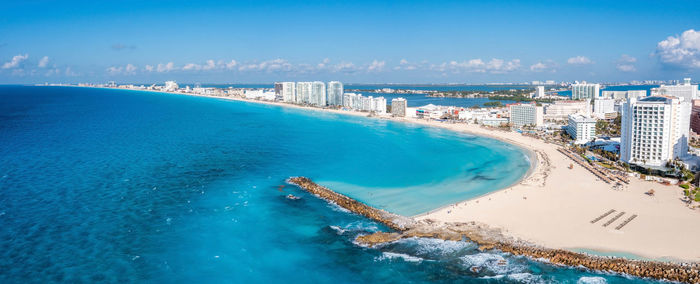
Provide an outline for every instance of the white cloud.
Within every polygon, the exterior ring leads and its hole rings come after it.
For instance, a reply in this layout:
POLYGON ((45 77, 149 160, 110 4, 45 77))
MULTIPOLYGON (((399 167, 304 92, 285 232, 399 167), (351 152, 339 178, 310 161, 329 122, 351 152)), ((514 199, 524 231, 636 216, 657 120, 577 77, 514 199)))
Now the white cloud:
POLYGON ((487 62, 486 62, 481 59, 473 59, 466 61, 459 62, 457 61, 451 61, 448 63, 444 63, 437 65, 431 65, 430 70, 441 72, 450 71, 453 73, 467 72, 474 73, 484 73, 501 74, 510 72, 520 69, 520 59, 514 59, 507 61, 500 59, 494 58, 487 62))
POLYGON ((555 61, 549 60, 545 60, 547 61, 541 61, 534 64, 529 67, 530 71, 535 72, 541 72, 548 71, 554 73, 556 72, 557 65, 555 61))
POLYGON ((237 65, 238 64, 236 60, 232 60, 228 62, 220 62, 220 64, 222 64, 227 68, 225 69, 233 70, 237 65))
POLYGON ((700 68, 700 32, 693 29, 685 31, 679 36, 670 36, 665 40, 658 43, 655 54, 657 55, 662 63, 684 68, 700 68))
POLYGON ((149 72, 155 71, 154 70, 154 66, 150 65, 145 65, 144 69, 149 72))
POLYGON ((40 68, 46 68, 49 62, 49 57, 47 56, 45 56, 41 58, 38 64, 39 69, 40 68))
POLYGON ((568 64, 577 65, 581 65, 592 64, 593 62, 588 58, 584 56, 576 56, 568 59, 567 62, 568 64))
POLYGON ((238 69, 240 71, 261 71, 272 72, 287 71, 291 71, 293 68, 292 64, 286 60, 282 59, 275 59, 273 60, 269 60, 258 63, 253 63, 241 65, 238 69))
POLYGON ((135 65, 129 64, 127 64, 125 68, 125 73, 128 74, 134 74, 137 69, 138 69, 135 65))
POLYGON ((18 67, 20 64, 28 58, 28 54, 21 55, 21 54, 13 57, 10 61, 3 64, 2 69, 9 69, 18 67))
POLYGON ((201 65, 192 63, 189 63, 182 67, 183 72, 184 71, 197 71, 202 69, 201 65))
POLYGON ((636 71, 636 67, 635 67, 634 63, 636 63, 637 59, 631 56, 624 54, 617 60, 616 65, 616 69, 623 72, 632 72, 636 71))
POLYGON ((120 74, 127 75, 134 75, 138 69, 135 65, 129 63, 125 66, 124 67, 118 66, 112 66, 106 69, 109 75, 122 75, 120 74))
POLYGON ((169 62, 166 64, 159 63, 157 66, 157 72, 161 73, 165 72, 169 72, 175 69, 174 64, 173 62, 169 62))
POLYGON ((122 67, 111 66, 105 70, 111 75, 117 75, 121 73, 122 71, 122 67))
POLYGON ((400 62, 401 65, 405 65, 409 63, 406 59, 401 59, 400 62))
POLYGON ((385 61, 383 61, 373 60, 373 61, 367 68, 367 70, 371 72, 374 71, 382 71, 385 65, 385 61))

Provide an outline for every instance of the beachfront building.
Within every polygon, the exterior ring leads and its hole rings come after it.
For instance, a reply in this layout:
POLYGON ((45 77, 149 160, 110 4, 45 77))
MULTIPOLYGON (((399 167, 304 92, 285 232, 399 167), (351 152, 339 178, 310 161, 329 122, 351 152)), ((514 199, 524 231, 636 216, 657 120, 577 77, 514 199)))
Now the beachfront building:
POLYGON ((537 98, 541 98, 545 97, 545 87, 543 86, 537 86, 536 88, 536 92, 534 97, 537 98))
POLYGON ((324 83, 320 81, 313 81, 312 84, 310 99, 309 103, 314 106, 321 107, 326 106, 326 88, 325 83, 324 83))
POLYGON ((672 96, 681 98, 684 98, 684 102, 688 103, 695 99, 698 99, 698 85, 691 85, 691 78, 685 78, 683 84, 669 85, 661 85, 657 88, 651 89, 651 96, 672 96))
POLYGON ((590 115, 590 102, 587 100, 581 101, 564 100, 560 101, 556 101, 551 104, 546 106, 545 111, 545 118, 549 119, 558 120, 563 120, 567 119, 569 115, 574 114, 590 115))
POLYGON ((478 123, 485 126, 497 127, 501 126, 509 124, 508 123, 508 119, 506 118, 492 117, 486 117, 479 120, 478 119, 478 123))
POLYGON ((275 89, 276 99, 288 103, 292 103, 296 102, 296 86, 295 82, 280 82, 275 84, 275 89))
POLYGON ((310 102, 312 86, 313 82, 297 82, 296 87, 296 94, 295 103, 300 104, 309 104, 310 102))
POLYGON ((383 97, 375 97, 374 99, 373 97, 371 104, 370 111, 373 112, 380 114, 384 114, 386 113, 387 105, 387 100, 383 97))
POLYGON ((585 116, 578 114, 569 115, 568 120, 568 125, 566 128, 567 133, 571 136, 575 144, 584 144, 594 139, 596 134, 595 130, 596 120, 590 117, 585 116))
POLYGON ((353 108, 355 104, 355 100, 358 95, 354 93, 344 93, 343 98, 343 102, 342 106, 347 109, 351 109, 353 108))
POLYGON ((407 102, 406 99, 402 98, 396 98, 391 100, 391 112, 392 116, 397 117, 406 117, 407 102))
POLYGON ((261 89, 257 89, 259 90, 245 90, 244 94, 243 96, 248 99, 255 99, 260 100, 273 101, 276 99, 276 95, 274 91, 268 91, 261 89))
POLYGON ((166 80, 165 85, 163 90, 168 92, 172 92, 175 91, 179 88, 178 84, 174 81, 167 81, 166 80))
POLYGON ((538 106, 534 103, 530 103, 526 104, 522 103, 517 103, 509 105, 510 115, 510 122, 513 126, 517 127, 521 127, 526 125, 535 126, 543 126, 543 108, 538 106))
POLYGON ((336 81, 332 81, 328 83, 327 90, 327 104, 333 106, 339 105, 343 105, 343 91, 344 93, 343 84, 340 82, 336 81))
POLYGON ((662 167, 666 165, 667 161, 686 156, 688 149, 689 119, 690 103, 683 103, 683 98, 664 96, 651 96, 639 100, 632 98, 625 103, 622 110, 622 117, 620 158, 623 162, 648 167, 662 167))
POLYGON ((599 98, 600 92, 600 84, 590 84, 585 82, 581 83, 577 82, 571 85, 572 95, 572 100, 580 100, 595 99, 599 98))
POLYGON ((647 91, 645 90, 629 90, 625 91, 602 91, 601 98, 608 99, 621 100, 625 100, 631 98, 639 98, 646 97, 647 95, 647 91))

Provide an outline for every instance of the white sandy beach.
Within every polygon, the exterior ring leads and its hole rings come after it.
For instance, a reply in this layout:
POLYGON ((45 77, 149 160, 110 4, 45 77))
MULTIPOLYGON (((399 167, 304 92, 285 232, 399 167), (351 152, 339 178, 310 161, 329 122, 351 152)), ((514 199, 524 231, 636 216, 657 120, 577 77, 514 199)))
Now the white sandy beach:
MULTIPOLYGON (((486 129, 472 124, 454 124, 408 118, 391 118, 392 120, 450 129, 456 131, 491 137, 515 144, 536 153, 538 165, 529 175, 514 186, 472 200, 464 201, 414 218, 431 219, 443 222, 481 222, 502 230, 505 235, 546 247, 576 250, 581 249, 628 254, 654 259, 700 262, 700 247, 696 243, 700 238, 700 212, 686 207, 681 201, 682 189, 674 185, 666 186, 655 182, 643 181, 632 177, 629 184, 622 190, 614 190, 610 184, 605 183, 561 153, 557 151, 557 145, 549 144, 541 140, 523 136, 518 133, 486 129), (619 231, 614 228, 633 214, 639 215, 619 231), (612 209, 617 211, 592 225, 590 221, 612 209), (626 213, 606 228, 602 225, 620 212, 626 213), (651 189, 656 191, 655 197, 643 194, 651 189), (570 164, 574 164, 573 169, 567 168, 570 164)), ((211 97, 216 98, 234 100, 337 113, 347 115, 367 116, 367 113, 315 108, 276 102, 257 101, 227 97, 211 97)))

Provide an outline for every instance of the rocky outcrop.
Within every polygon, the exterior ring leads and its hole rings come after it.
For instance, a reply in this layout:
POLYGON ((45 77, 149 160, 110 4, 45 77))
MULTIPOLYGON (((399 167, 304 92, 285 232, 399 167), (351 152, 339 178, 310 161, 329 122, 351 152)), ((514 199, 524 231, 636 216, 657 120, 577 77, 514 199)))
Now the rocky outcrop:
POLYGON ((469 222, 441 223, 430 219, 419 221, 372 207, 319 185, 304 177, 289 178, 288 182, 296 185, 309 192, 338 205, 352 212, 381 223, 397 232, 378 232, 357 237, 356 241, 369 246, 374 246, 398 240, 403 238, 422 237, 456 241, 469 240, 478 244, 482 250, 496 249, 510 254, 527 256, 534 259, 543 259, 554 264, 570 266, 583 267, 593 270, 622 273, 634 276, 691 283, 700 283, 700 266, 696 263, 679 263, 633 260, 617 258, 595 256, 563 250, 540 247, 504 236, 498 229, 494 229, 484 224, 469 222))

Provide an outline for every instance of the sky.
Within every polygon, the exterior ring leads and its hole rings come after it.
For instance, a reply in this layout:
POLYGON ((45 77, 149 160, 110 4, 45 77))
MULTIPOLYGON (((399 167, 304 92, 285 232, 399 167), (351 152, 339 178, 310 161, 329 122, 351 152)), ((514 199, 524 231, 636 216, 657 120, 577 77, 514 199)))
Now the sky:
POLYGON ((615 82, 635 80, 667 80, 691 77, 700 82, 700 1, 319 1, 62 1, 42 1, 28 0, 3 3, 0 25, 0 84, 102 82, 135 83, 159 83, 169 79, 184 83, 267 83, 276 81, 335 80, 351 83, 513 83, 537 80, 615 82))

